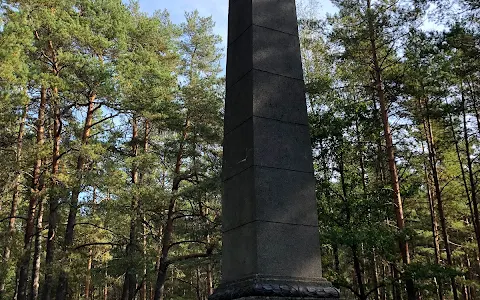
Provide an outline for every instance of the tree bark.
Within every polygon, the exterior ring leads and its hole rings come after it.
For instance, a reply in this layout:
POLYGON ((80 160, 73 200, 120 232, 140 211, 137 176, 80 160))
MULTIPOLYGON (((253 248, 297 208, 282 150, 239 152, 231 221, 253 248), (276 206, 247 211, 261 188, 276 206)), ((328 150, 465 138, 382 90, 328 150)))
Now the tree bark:
POLYGON ((166 222, 162 229, 163 235, 161 253, 155 289, 154 300, 162 300, 165 282, 167 277, 168 261, 168 256, 174 228, 174 220, 173 215, 174 215, 178 191, 180 183, 180 173, 182 164, 184 149, 184 145, 188 136, 190 124, 188 117, 187 118, 183 130, 182 137, 177 154, 175 166, 174 177, 172 187, 172 194, 170 198, 166 222))
MULTIPOLYGON (((76 220, 78 209, 78 202, 83 180, 84 164, 85 166, 86 159, 85 155, 82 153, 83 149, 80 149, 80 153, 77 159, 76 171, 77 181, 72 191, 70 203, 69 212, 65 234, 65 237, 63 245, 63 254, 67 259, 70 254, 72 244, 73 246, 76 220)), ((86 146, 90 137, 93 121, 93 116, 96 109, 94 102, 96 98, 96 92, 90 91, 88 98, 88 106, 81 138, 81 147, 86 146)), ((64 269, 62 269, 59 275, 56 300, 66 300, 68 291, 69 279, 69 273, 64 269)))
POLYGON ((203 300, 202 297, 201 284, 200 275, 200 271, 198 266, 197 265, 196 272, 196 277, 195 275, 196 282, 195 287, 197 300, 203 300))
MULTIPOLYGON (((213 268, 211 262, 209 262, 206 267, 206 285, 207 297, 213 294, 214 290, 213 285, 213 268)), ((207 234, 207 244, 210 244, 210 235, 207 234)))
POLYGON ((33 260, 32 277, 30 291, 29 300, 37 300, 39 293, 39 287, 40 271, 41 263, 42 241, 43 222, 44 206, 44 200, 40 199, 38 206, 39 206, 38 211, 36 230, 35 235, 35 246, 33 260))
MULTIPOLYGON (((442 234, 445 246, 445 250, 447 259, 447 263, 449 267, 453 268, 452 250, 451 250, 446 218, 444 210, 444 205, 442 197, 437 166, 437 158, 436 149, 432 126, 429 114, 429 105, 428 100, 425 100, 425 110, 426 116, 424 120, 424 127, 428 150, 429 164, 432 175, 434 186, 434 195, 437 201, 437 207, 439 215, 441 225, 442 229, 442 234)), ((451 276, 451 286, 454 300, 458 300, 457 283, 456 285, 455 276, 451 276)))
MULTIPOLYGON (((429 207, 431 220, 432 233, 434 250, 435 256, 435 262, 437 265, 441 265, 441 255, 440 248, 437 217, 436 216, 434 202, 430 185, 431 179, 430 181, 430 176, 428 173, 426 165, 424 167, 427 186, 427 198, 429 203, 429 207)), ((442 282, 438 283, 436 276, 434 279, 434 283, 436 287, 438 298, 440 300, 444 299, 443 291, 442 282)))
MULTIPOLYGON (((359 158, 361 175, 361 179, 363 192, 363 195, 366 199, 368 196, 367 186, 366 179, 366 174, 364 158, 363 151, 363 145, 362 147, 360 132, 358 118, 355 122, 355 129, 357 140, 357 148, 359 152, 358 154, 359 158)), ((371 269, 374 292, 374 299, 379 300, 378 274, 377 271, 376 250, 373 246, 370 259, 371 261, 371 269)))
POLYGON ((371 258, 372 277, 374 288, 374 300, 380 300, 380 293, 379 288, 380 290, 378 278, 377 264, 376 253, 376 249, 374 248, 372 249, 371 258))
POLYGON ((48 227, 48 234, 46 244, 45 276, 42 294, 42 300, 51 300, 53 285, 53 273, 54 255, 56 240, 56 234, 58 223, 58 211, 57 211, 59 203, 58 192, 58 181, 57 177, 59 172, 60 152, 60 147, 62 128, 62 123, 60 105, 58 102, 58 89, 54 87, 53 92, 54 97, 52 105, 54 113, 53 136, 52 163, 51 187, 50 191, 49 204, 48 227))
MULTIPOLYGON (((381 300, 387 300, 387 293, 388 295, 387 287, 385 286, 383 286, 381 290, 381 300)), ((381 272, 382 270, 382 281, 385 282, 386 278, 386 267, 384 263, 382 263, 381 272)))
MULTIPOLYGON (((142 251, 144 261, 143 266, 143 277, 141 289, 140 300, 147 300, 147 244, 146 225, 144 204, 142 201, 141 206, 142 229, 143 245, 142 251)), ((145 155, 148 153, 149 149, 150 124, 149 120, 145 118, 144 127, 144 135, 143 154, 145 155)), ((145 186, 145 177, 144 177, 146 170, 142 170, 140 173, 140 183, 145 186)))
POLYGON ((365 285, 363 277, 363 270, 362 272, 360 261, 358 257, 358 250, 356 244, 351 247, 352 252, 355 274, 357 283, 359 288, 359 292, 358 297, 361 300, 367 300, 365 285))
POLYGON ((162 300, 163 298, 165 282, 167 278, 167 275, 168 265, 166 262, 162 262, 159 267, 158 274, 155 286, 154 293, 154 300, 162 300))
MULTIPOLYGON (((51 106, 53 111, 53 138, 52 159, 49 203, 48 226, 48 232, 46 244, 45 278, 42 296, 42 300, 50 300, 53 287, 53 273, 54 255, 56 240, 56 232, 58 224, 59 189, 58 175, 60 166, 60 149, 61 137, 63 126, 62 119, 61 106, 58 87, 54 86, 52 90, 51 106)), ((51 69, 52 74, 56 77, 59 77, 61 68, 60 69, 56 50, 52 40, 48 40, 48 52, 50 55, 50 61, 52 62, 51 69)))
POLYGON ((0 300, 4 298, 6 283, 8 268, 10 262, 11 248, 12 240, 16 232, 16 219, 20 198, 21 170, 21 163, 23 147, 23 142, 27 112, 28 108, 26 104, 19 125, 19 129, 17 137, 16 154, 16 173, 14 181, 12 201, 11 204, 7 232, 0 270, 0 300))
MULTIPOLYGON (((465 255, 465 264, 467 268, 468 271, 467 274, 469 280, 474 281, 476 276, 473 268, 472 268, 470 259, 467 253, 465 255)), ((470 298, 473 300, 477 299, 476 296, 476 290, 475 286, 470 286, 468 290, 469 292, 470 298)))
MULTIPOLYGON (((134 190, 131 205, 131 216, 130 225, 129 242, 126 248, 127 268, 125 276, 121 300, 133 300, 135 297, 137 282, 137 273, 134 262, 134 258, 139 249, 137 227, 139 216, 139 200, 135 190, 134 190)), ((137 117, 133 115, 132 122, 132 133, 131 144, 132 148, 131 156, 135 159, 138 155, 138 130, 137 117)), ((132 188, 135 189, 135 186, 138 185, 138 167, 136 162, 133 162, 132 166, 131 175, 132 188)))
POLYGON ((473 168, 473 164, 470 151, 470 143, 469 138, 467 121, 466 114, 466 108, 463 87, 461 93, 462 107, 462 111, 463 131, 465 143, 465 153, 467 161, 468 176, 470 185, 471 199, 472 206, 473 210, 473 221, 476 227, 476 235, 477 247, 478 255, 480 255, 480 222, 478 206, 477 195, 477 190, 475 177, 473 168))
MULTIPOLYGON (((380 109, 384 132, 388 162, 391 178, 391 183, 393 191, 393 200, 398 230, 401 232, 405 231, 405 226, 403 206, 398 175, 395 158, 394 146, 389 122, 389 118, 382 77, 382 68, 380 67, 377 55, 377 50, 375 30, 373 22, 373 16, 371 4, 371 0, 367 0, 367 16, 372 59, 375 83, 375 87, 380 105, 380 109)), ((402 233, 400 236, 399 242, 399 246, 403 262, 406 266, 410 264, 409 245, 402 233)), ((414 283, 411 278, 406 278, 406 283, 407 295, 409 300, 416 300, 416 293, 414 283)))
POLYGON ((480 134, 480 113, 478 108, 477 101, 478 100, 475 94, 474 88, 472 85, 472 84, 471 80, 467 80, 468 86, 469 91, 473 106, 473 109, 475 116, 477 124, 477 130, 480 134))
POLYGON ((93 253, 91 248, 89 251, 89 253, 87 265, 87 273, 85 279, 85 293, 84 291, 85 296, 85 300, 86 300, 90 299, 91 281, 91 271, 92 267, 93 253))
MULTIPOLYGON (((35 229, 35 218, 37 206, 40 198, 41 187, 40 176, 41 175, 42 159, 41 155, 37 152, 33 169, 31 195, 30 195, 24 238, 24 242, 23 253, 20 261, 18 275, 18 300, 27 300, 27 295, 28 271, 30 260, 32 241, 35 229)), ((44 125, 45 119, 45 111, 47 99, 46 90, 43 86, 41 92, 40 103, 36 127, 37 131, 36 144, 39 151, 43 147, 45 131, 44 125)))
MULTIPOLYGON (((353 260, 355 277, 358 287, 358 291, 357 295, 360 300, 365 300, 367 299, 364 279, 363 272, 358 254, 358 247, 355 241, 351 247, 353 260)), ((345 211, 347 222, 350 223, 351 221, 351 215, 350 204, 348 201, 349 196, 347 191, 347 187, 345 177, 345 172, 344 157, 342 149, 339 155, 340 156, 339 167, 338 165, 340 176, 340 181, 342 189, 344 205, 345 205, 345 211)))

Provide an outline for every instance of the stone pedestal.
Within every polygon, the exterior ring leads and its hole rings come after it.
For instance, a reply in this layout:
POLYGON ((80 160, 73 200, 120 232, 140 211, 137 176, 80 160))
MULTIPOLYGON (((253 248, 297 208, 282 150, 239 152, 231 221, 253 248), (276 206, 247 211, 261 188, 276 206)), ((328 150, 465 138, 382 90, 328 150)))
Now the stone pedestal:
POLYGON ((277 277, 271 276, 267 277, 259 275, 255 275, 237 281, 228 283, 224 282, 215 292, 210 298, 210 300, 241 299, 273 299, 277 300, 302 299, 339 299, 339 292, 336 288, 332 287, 330 283, 325 280, 314 280, 307 278, 277 277))
POLYGON ((238 299, 286 299, 305 298, 338 299, 340 293, 322 278, 318 225, 312 157, 295 6, 295 0, 230 0, 226 95, 223 177, 224 192, 223 199, 223 238, 222 283, 210 299, 215 300, 238 299))
MULTIPOLYGON (((318 300, 318 298, 301 298, 283 297, 276 297, 264 296, 256 297, 258 296, 255 296, 251 297, 240 298, 237 300, 318 300)), ((321 298, 324 300, 337 300, 340 298, 321 298)))

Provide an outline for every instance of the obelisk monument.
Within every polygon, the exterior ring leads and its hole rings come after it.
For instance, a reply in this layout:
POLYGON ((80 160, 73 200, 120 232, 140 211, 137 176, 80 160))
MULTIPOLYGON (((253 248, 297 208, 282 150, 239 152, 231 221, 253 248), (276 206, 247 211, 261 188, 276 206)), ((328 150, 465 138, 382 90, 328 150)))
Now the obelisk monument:
POLYGON ((295 0, 229 0, 229 18, 223 175, 224 194, 223 199, 223 227, 222 282, 210 300, 249 299, 295 299, 302 298, 325 299, 339 299, 339 291, 331 286, 322 276, 317 212, 313 168, 297 22, 295 0))

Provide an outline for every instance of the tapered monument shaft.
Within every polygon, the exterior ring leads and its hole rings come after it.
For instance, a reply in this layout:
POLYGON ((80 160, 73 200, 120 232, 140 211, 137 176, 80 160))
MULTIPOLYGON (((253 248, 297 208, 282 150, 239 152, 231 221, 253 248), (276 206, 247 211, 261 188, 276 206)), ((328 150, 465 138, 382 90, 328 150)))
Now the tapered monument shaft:
POLYGON ((235 299, 251 297, 260 299, 265 296, 293 299, 300 297, 338 299, 339 292, 322 278, 314 177, 296 14, 295 0, 230 0, 226 95, 223 182, 224 186, 223 207, 223 233, 222 284, 211 297, 212 300, 235 299))

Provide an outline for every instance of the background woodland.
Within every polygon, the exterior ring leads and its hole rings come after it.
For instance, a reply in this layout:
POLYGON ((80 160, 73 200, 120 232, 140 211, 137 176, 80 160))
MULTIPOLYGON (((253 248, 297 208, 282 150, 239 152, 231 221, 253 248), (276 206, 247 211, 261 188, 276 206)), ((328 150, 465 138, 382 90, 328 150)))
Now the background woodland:
MULTIPOLYGON (((221 224, 221 181, 224 86, 221 41, 214 31, 214 19, 188 11, 182 24, 172 24, 167 10, 145 15, 136 2, 126 4, 120 0, 2 0, 0 10, 0 299, 36 300, 111 299, 132 300, 189 299, 206 300, 220 280, 221 224)), ((340 288, 345 299, 399 300, 403 299, 480 300, 479 138, 480 133, 480 4, 473 0, 333 0, 337 13, 323 17, 321 7, 314 0, 299 2, 299 22, 315 168, 324 276, 340 288)))

